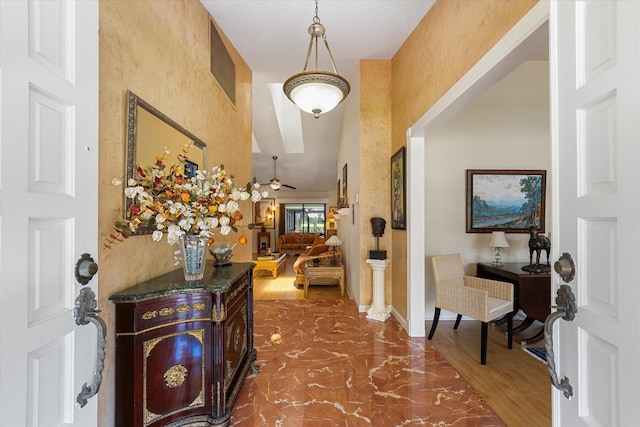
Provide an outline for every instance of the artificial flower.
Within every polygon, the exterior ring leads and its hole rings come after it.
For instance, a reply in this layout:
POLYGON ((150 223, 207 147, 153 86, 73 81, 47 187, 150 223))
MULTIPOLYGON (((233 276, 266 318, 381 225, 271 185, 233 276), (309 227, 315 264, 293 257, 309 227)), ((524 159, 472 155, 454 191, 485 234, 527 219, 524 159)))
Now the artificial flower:
MULTIPOLYGON (((142 226, 153 229, 152 239, 159 242, 166 233, 167 242, 171 244, 178 242, 181 235, 197 235, 211 239, 215 230, 219 229, 220 234, 225 235, 237 230, 238 222, 243 218, 238 202, 251 199, 254 203, 262 199, 256 179, 242 187, 235 187, 232 175, 227 173, 223 165, 215 166, 208 170, 198 170, 191 176, 185 175, 184 162, 185 156, 178 156, 180 163, 169 167, 165 163, 167 153, 165 149, 165 156, 156 158, 156 162, 149 166, 137 166, 137 178, 129 178, 124 193, 128 200, 128 219, 115 221, 115 231, 107 241, 106 246, 116 241, 120 241, 133 234, 142 226)), ((122 181, 114 178, 113 185, 120 185, 122 181)))

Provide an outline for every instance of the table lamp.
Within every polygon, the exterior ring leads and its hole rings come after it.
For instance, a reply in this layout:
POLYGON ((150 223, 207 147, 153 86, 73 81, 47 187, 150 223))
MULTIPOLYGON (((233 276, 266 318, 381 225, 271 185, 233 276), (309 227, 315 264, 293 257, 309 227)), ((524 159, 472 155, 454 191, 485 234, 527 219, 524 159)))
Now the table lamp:
POLYGON ((325 245, 334 247, 333 248, 333 258, 330 265, 334 266, 338 265, 338 264, 336 256, 335 247, 338 246, 342 245, 343 242, 339 239, 337 235, 332 235, 325 243, 325 245))
POLYGON ((505 265, 501 262, 501 251, 505 248, 510 246, 506 239, 505 232, 499 231, 494 231, 491 238, 490 245, 495 250, 493 266, 501 266, 505 265))

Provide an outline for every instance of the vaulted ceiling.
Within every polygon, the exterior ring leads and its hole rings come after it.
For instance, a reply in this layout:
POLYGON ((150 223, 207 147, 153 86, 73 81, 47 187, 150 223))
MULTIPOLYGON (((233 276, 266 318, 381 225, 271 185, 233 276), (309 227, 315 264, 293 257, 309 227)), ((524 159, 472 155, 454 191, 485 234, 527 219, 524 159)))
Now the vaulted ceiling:
MULTIPOLYGON (((301 111, 287 99, 282 90, 282 84, 289 77, 303 70, 310 38, 307 31, 315 13, 314 0, 200 0, 252 70, 253 74, 253 173, 262 182, 267 182, 274 176, 272 156, 277 156, 277 176, 280 181, 295 187, 300 191, 329 191, 335 189, 338 146, 343 123, 344 103, 317 119, 301 111)), ((340 74, 353 82, 359 59, 390 59, 428 11, 436 0, 320 0, 318 6, 318 17, 326 29, 326 37, 340 74)), ((331 68, 325 49, 320 48, 320 69, 328 72, 331 68)), ((279 191, 296 191, 283 188, 279 191)), ((350 97, 359 95, 351 92, 350 97)))

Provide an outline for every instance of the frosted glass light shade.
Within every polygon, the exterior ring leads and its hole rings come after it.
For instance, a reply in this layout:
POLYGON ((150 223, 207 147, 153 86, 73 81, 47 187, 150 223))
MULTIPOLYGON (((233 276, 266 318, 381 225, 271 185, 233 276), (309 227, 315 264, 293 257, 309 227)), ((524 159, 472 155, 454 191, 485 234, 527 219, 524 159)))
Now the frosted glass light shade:
POLYGON ((283 89, 288 98, 298 106, 302 110, 313 115, 317 118, 322 114, 326 113, 332 110, 341 102, 345 99, 350 90, 349 83, 339 75, 327 72, 305 72, 294 75, 284 83, 283 89))
POLYGON ((281 187, 281 184, 279 180, 275 180, 275 179, 271 181, 270 184, 269 184, 272 189, 276 191, 281 187))

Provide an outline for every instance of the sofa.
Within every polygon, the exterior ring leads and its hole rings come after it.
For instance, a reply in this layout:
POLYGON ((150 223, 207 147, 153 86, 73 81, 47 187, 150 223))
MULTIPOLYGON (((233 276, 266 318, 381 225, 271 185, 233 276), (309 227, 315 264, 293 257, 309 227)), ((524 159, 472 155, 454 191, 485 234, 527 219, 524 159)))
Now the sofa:
POLYGON ((324 239, 317 233, 308 233, 304 234, 300 233, 285 233, 278 237, 277 245, 279 253, 292 254, 302 254, 308 247, 319 244, 324 242, 324 239))
POLYGON ((318 260, 319 265, 326 266, 331 265, 334 257, 334 248, 335 248, 335 256, 338 264, 341 264, 341 253, 338 249, 334 247, 323 244, 319 244, 311 247, 302 253, 293 264, 295 275, 294 285, 297 287, 304 287, 305 279, 306 263, 315 259, 318 260))

